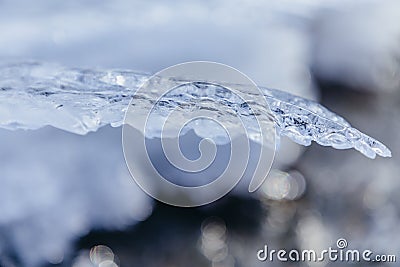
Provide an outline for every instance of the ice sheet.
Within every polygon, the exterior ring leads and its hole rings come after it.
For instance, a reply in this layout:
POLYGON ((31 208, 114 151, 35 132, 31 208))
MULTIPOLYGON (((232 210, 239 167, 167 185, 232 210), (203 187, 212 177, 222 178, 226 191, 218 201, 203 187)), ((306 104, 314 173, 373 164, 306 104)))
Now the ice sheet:
MULTIPOLYGON (((48 125, 77 134, 86 134, 108 124, 117 127, 122 125, 125 111, 138 88, 145 82, 150 75, 129 70, 99 70, 75 68, 68 68, 53 64, 33 62, 5 64, 0 66, 0 127, 8 129, 37 129, 48 125)), ((273 114, 275 126, 279 134, 287 136, 297 143, 308 146, 314 141, 321 145, 342 149, 354 148, 370 158, 375 158, 376 154, 385 157, 391 157, 391 151, 380 142, 366 135, 354 128, 344 119, 317 103, 282 91, 261 87, 273 114)), ((186 100, 193 97, 190 93, 178 97, 174 95, 164 97, 163 101, 171 104, 175 103, 184 104, 186 100)), ((155 97, 150 93, 136 97, 134 104, 139 105, 150 105, 155 97)), ((222 96, 215 95, 215 106, 218 102, 217 98, 222 96)), ((232 116, 227 113, 223 116, 232 116)), ((208 134, 213 134, 211 129, 208 134)))

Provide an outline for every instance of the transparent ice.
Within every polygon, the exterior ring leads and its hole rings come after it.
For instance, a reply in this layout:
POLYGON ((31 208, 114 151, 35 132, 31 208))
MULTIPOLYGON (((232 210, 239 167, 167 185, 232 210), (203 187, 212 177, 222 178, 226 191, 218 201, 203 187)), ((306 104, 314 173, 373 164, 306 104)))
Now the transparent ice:
MULTIPOLYGON (((109 124, 114 127, 122 126, 125 111, 138 88, 148 79, 149 75, 128 70, 98 70, 78 68, 68 68, 53 64, 33 62, 5 64, 0 66, 0 127, 8 129, 37 129, 48 125, 71 132, 82 135, 109 124)), ((261 87, 271 110, 277 131, 281 135, 287 136, 297 143, 307 146, 313 141, 324 146, 331 146, 337 149, 343 149, 354 148, 369 158, 375 158, 377 154, 384 157, 391 157, 391 152, 385 145, 354 128, 344 119, 317 103, 282 91, 261 87)), ((152 104, 154 97, 150 94, 136 96, 132 104, 145 105, 152 104)), ((194 95, 180 95, 178 99, 174 95, 164 99, 171 107, 175 104, 181 104, 194 95)), ((232 103, 236 105, 242 103, 232 103)), ((228 116, 233 114, 224 114, 228 116)))

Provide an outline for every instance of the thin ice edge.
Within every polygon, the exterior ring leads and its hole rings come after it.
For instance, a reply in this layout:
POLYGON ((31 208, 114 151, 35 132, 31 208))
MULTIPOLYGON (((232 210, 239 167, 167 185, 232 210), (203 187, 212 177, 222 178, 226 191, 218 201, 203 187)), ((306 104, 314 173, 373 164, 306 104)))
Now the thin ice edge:
MULTIPOLYGON (((0 116, 0 127, 8 129, 37 129, 48 125, 78 134, 86 134, 108 124, 114 127, 122 126, 123 117, 130 100, 140 86, 151 75, 125 70, 98 70, 75 68, 67 68, 53 64, 33 62, 1 64, 0 69, 0 110, 3 106, 0 116), (46 117, 35 121, 27 114, 33 110, 46 117), (12 112, 10 108, 14 108, 19 112, 12 112)), ((354 128, 344 119, 315 102, 283 91, 261 87, 274 117, 274 123, 279 134, 288 137, 297 143, 307 146, 313 141, 324 146, 329 146, 339 149, 346 149, 353 148, 370 158, 375 158, 377 154, 383 157, 391 157, 391 152, 385 145, 354 128)))

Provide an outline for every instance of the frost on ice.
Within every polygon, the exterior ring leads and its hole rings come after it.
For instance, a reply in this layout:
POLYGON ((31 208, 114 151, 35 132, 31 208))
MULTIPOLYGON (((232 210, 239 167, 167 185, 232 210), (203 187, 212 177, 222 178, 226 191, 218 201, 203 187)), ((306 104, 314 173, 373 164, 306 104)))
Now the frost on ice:
MULTIPOLYGON (((8 129, 37 129, 47 125, 78 134, 84 134, 109 124, 115 127, 122 125, 125 111, 137 89, 146 81, 149 75, 126 70, 98 70, 71 68, 66 68, 56 65, 32 62, 5 64, 0 67, 0 127, 8 129)), ((276 129, 279 134, 287 136, 297 143, 304 145, 310 145, 312 140, 323 146, 331 146, 338 149, 354 148, 370 158, 374 158, 377 154, 384 157, 391 157, 391 151, 378 141, 366 135, 354 128, 343 118, 331 112, 319 104, 309 100, 275 89, 261 88, 266 98, 273 115, 276 129)), ((153 98, 150 93, 139 97, 134 104, 141 105, 150 104, 153 98)), ((185 96, 180 99, 162 99, 170 102, 177 101, 181 103, 185 101, 185 96)))

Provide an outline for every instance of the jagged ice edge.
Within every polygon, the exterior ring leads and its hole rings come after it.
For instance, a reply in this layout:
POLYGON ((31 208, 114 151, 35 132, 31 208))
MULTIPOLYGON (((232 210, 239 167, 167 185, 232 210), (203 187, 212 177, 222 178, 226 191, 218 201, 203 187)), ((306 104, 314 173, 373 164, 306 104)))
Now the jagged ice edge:
MULTIPOLYGON (((108 124, 117 127, 122 125, 125 112, 131 99, 139 87, 147 80, 150 75, 126 70, 98 70, 75 68, 67 68, 52 64, 32 62, 0 64, 0 127, 8 129, 36 129, 48 125, 78 134, 86 134, 108 124)), ((377 154, 384 157, 391 157, 391 152, 385 145, 354 128, 344 119, 317 103, 279 90, 261 87, 273 114, 276 127, 279 134, 287 136, 294 141, 302 145, 308 146, 313 141, 324 146, 331 146, 337 149, 343 149, 354 148, 369 158, 375 158, 377 154)))
POLYGON ((274 115, 278 131, 282 135, 287 136, 297 143, 307 146, 313 141, 324 146, 331 146, 337 149, 345 149, 354 148, 366 156, 373 159, 377 154, 383 157, 391 157, 391 152, 385 145, 354 128, 346 121, 341 117, 331 112, 324 107, 312 101, 274 89, 267 89, 271 93, 267 97, 270 108, 274 115))

